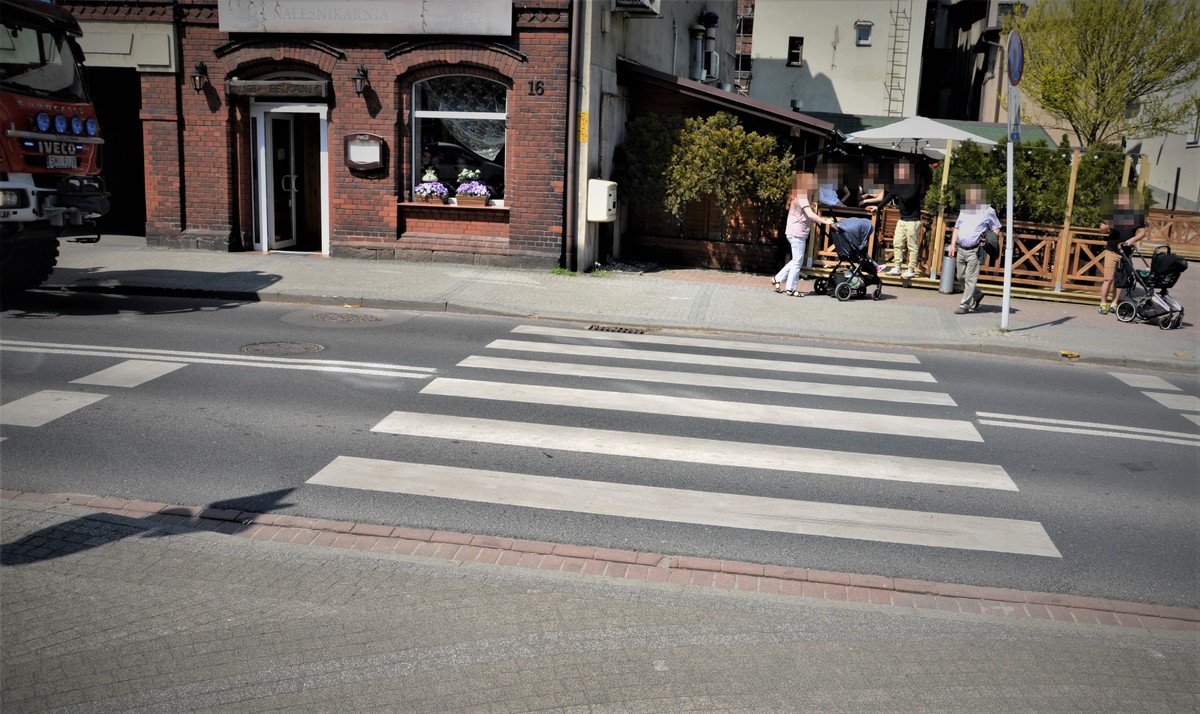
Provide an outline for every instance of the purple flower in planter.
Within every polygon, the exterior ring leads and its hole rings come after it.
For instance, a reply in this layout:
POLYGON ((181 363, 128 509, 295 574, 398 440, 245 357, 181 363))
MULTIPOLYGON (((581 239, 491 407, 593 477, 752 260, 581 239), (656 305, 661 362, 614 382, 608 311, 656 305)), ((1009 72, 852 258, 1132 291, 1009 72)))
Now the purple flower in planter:
POLYGON ((460 184, 456 190, 456 195, 471 196, 480 196, 485 197, 490 196, 491 192, 488 186, 478 181, 471 181, 460 184))
POLYGON ((441 182, 424 182, 416 186, 413 193, 418 196, 436 196, 440 198, 445 198, 448 194, 448 190, 441 182))

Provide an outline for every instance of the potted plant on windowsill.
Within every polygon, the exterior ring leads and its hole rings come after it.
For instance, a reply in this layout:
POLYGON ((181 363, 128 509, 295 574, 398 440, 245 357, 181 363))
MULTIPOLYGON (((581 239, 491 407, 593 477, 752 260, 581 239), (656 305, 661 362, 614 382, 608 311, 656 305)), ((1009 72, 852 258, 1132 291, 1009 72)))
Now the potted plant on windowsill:
POLYGON ((455 204, 460 205, 485 206, 491 193, 489 187, 478 180, 482 171, 464 168, 459 172, 457 179, 459 184, 455 191, 455 204))
POLYGON ((442 183, 435 181, 421 183, 417 185, 414 190, 414 198, 416 202, 437 203, 443 203, 448 195, 448 190, 442 183))
POLYGON ((457 205, 485 206, 490 195, 490 190, 488 186, 478 181, 473 180, 459 185, 456 190, 455 195, 457 205))

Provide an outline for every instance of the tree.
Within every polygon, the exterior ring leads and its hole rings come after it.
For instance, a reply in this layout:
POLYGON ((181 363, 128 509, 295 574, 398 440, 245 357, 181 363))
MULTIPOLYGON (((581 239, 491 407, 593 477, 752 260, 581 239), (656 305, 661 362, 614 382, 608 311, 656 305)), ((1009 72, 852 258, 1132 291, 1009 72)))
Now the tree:
POLYGON ((1020 89, 1053 117, 1070 126, 1084 144, 1119 141, 1122 136, 1145 137, 1167 134, 1178 128, 1193 106, 1194 96, 1186 96, 1200 77, 1200 0, 1040 0, 1030 10, 1007 17, 1005 30, 1019 29, 1025 49, 1024 71, 1020 89))

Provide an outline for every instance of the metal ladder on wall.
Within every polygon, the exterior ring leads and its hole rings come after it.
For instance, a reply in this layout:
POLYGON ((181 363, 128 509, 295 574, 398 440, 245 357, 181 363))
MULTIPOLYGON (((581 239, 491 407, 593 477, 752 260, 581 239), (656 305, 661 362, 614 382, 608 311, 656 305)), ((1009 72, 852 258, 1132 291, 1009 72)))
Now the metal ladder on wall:
POLYGON ((885 86, 887 95, 887 116, 903 116, 909 52, 911 21, 911 0, 896 0, 894 8, 890 11, 891 19, 889 38, 889 50, 890 62, 885 86))

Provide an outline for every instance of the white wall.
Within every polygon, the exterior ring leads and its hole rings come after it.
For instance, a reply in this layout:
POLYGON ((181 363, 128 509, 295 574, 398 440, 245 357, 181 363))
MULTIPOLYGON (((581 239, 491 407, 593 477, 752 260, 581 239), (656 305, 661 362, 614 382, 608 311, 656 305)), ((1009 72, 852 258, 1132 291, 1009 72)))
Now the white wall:
MULTIPOLYGON (((884 115, 888 109, 887 80, 892 57, 889 39, 896 0, 757 0, 753 32, 753 59, 750 96, 782 107, 790 107, 795 99, 801 112, 835 112, 855 114, 884 115), (804 37, 803 67, 786 67, 789 36, 804 37), (873 22, 871 46, 856 46, 855 23, 860 20, 873 22)), ((902 116, 915 116, 918 98, 926 0, 900 0, 910 16, 908 39, 907 76, 902 116)))

